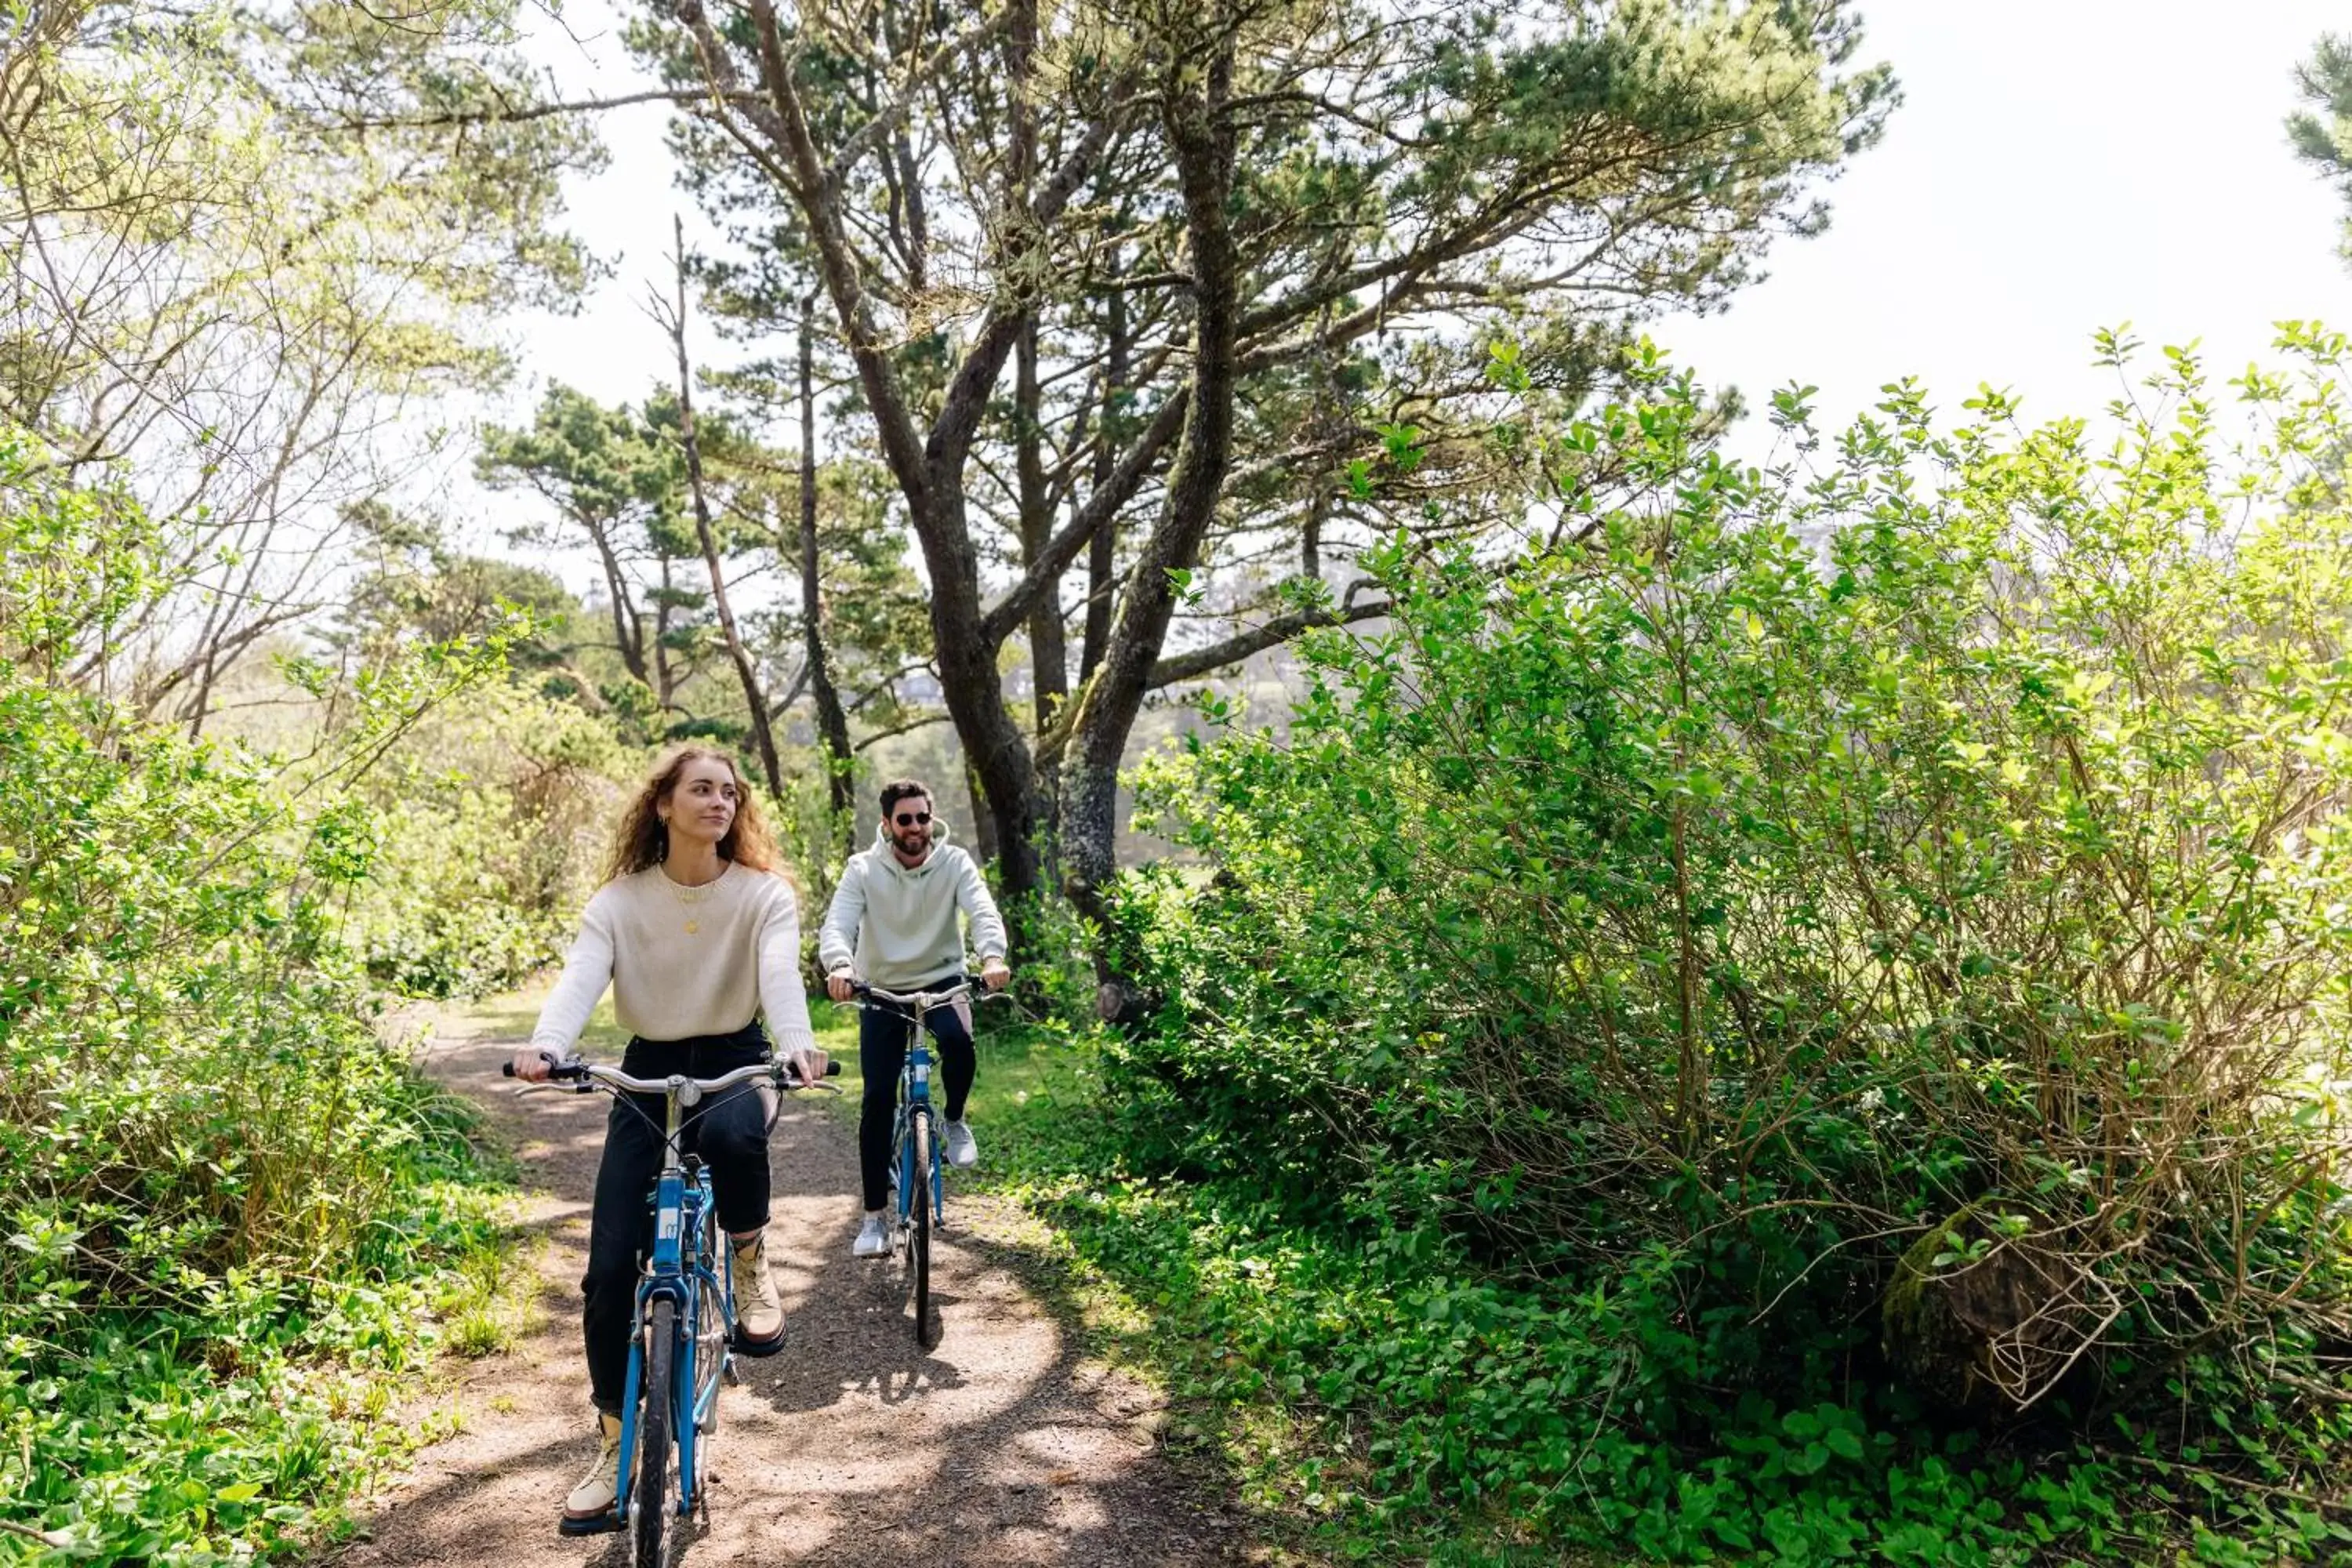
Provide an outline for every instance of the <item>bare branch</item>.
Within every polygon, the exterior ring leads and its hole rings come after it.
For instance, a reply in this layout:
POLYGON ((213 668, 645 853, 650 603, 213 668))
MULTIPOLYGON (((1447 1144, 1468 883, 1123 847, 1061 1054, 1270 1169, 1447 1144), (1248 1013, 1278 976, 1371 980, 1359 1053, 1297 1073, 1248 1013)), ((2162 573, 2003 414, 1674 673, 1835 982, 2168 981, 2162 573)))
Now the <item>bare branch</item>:
POLYGON ((338 128, 348 131, 451 128, 479 125, 521 123, 564 114, 597 112, 652 102, 689 103, 718 100, 758 103, 758 95, 742 91, 716 91, 709 87, 652 89, 616 96, 562 100, 518 106, 503 104, 494 109, 457 110, 418 116, 367 117, 345 114, 334 121, 338 128))
POLYGON ((1147 681, 1152 690, 1204 677, 1286 642, 1311 629, 1354 624, 1388 615, 1392 607, 1389 600, 1354 601, 1354 590, 1366 584, 1361 581, 1351 586, 1348 602, 1286 613, 1205 647, 1158 660, 1151 668, 1147 681))
POLYGON ((1068 524, 1055 535, 1018 583, 982 619, 982 635, 989 647, 1000 646, 1024 619, 1050 585, 1057 582, 1100 530, 1108 526, 1139 489, 1183 426, 1188 394, 1181 390, 1167 400, 1150 425, 1068 524))

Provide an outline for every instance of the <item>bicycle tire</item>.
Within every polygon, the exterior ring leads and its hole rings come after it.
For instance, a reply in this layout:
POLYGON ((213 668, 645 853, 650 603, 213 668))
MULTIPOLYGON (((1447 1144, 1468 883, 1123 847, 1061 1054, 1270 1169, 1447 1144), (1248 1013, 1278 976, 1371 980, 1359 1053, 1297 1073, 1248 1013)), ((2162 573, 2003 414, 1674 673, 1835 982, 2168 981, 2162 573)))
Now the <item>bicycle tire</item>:
POLYGON ((667 1489, 674 1398, 673 1378, 677 1303, 667 1296, 655 1301, 648 1327, 636 1432, 638 1468, 631 1503, 632 1568, 662 1568, 664 1538, 668 1514, 667 1489))
POLYGON ((929 1311, 929 1279, 934 1151, 929 1115, 919 1111, 911 1118, 910 1135, 913 1146, 914 1185, 909 1243, 914 1276, 915 1332, 919 1345, 928 1349, 931 1343, 929 1311))

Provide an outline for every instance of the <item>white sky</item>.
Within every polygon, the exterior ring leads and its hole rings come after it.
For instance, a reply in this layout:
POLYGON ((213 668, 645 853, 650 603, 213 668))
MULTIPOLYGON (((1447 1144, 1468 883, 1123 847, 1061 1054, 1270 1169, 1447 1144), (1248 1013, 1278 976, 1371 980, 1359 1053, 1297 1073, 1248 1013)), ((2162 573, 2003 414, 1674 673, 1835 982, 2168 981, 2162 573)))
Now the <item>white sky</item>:
MULTIPOLYGON (((1906 374, 1926 381, 1938 406, 1951 411, 1983 381, 2022 394, 2029 417, 2095 413, 2116 391, 2112 374, 2089 366, 2091 331, 2126 321, 2152 348, 2200 339, 2217 377, 2265 353, 2274 320, 2320 318, 2352 330, 2352 279, 2336 257, 2338 203, 2287 151, 2281 121, 2295 103, 2291 70, 2322 31, 2352 29, 2352 5, 2256 0, 2226 8, 2204 0, 1882 0, 1868 8, 1864 58, 1892 61, 1905 91, 1885 137, 1829 189, 1833 223, 1822 237, 1778 247, 1766 279, 1714 318, 1661 321, 1653 333, 1711 385, 1738 384, 1755 405, 1790 381, 1818 385, 1822 422, 1833 428, 1876 399, 1878 386, 1906 374)), ((688 199, 672 188, 659 105, 613 112, 604 122, 613 166, 570 193, 574 228, 618 268, 575 318, 524 318, 512 324, 525 369, 502 417, 524 420, 545 384, 561 379, 607 401, 638 397, 669 374, 666 342, 637 305, 649 280, 666 278, 672 212, 696 226, 688 199)), ((552 33, 536 45, 566 91, 623 91, 635 85, 604 0, 572 0, 565 16, 578 43, 552 33)), ((1771 431, 1754 416, 1733 439, 1742 454, 1760 457, 1771 431)))
MULTIPOLYGON (((2225 378, 2266 352, 2275 320, 2318 318, 2352 331, 2352 278, 2335 256, 2340 210, 2334 195, 2287 151, 2282 121, 2297 105, 2291 71, 2322 31, 2352 29, 2352 5, 2264 0, 2228 6, 2193 0, 1885 0, 1866 9, 1866 56, 1892 61, 1905 93, 1884 138, 1830 188, 1832 225, 1818 240, 1779 247, 1768 277, 1715 319, 1661 322, 1654 334, 1708 383, 1740 385, 1755 405, 1789 382, 1819 385, 1819 416, 1832 429, 1875 401, 1880 385, 1916 374, 1948 412, 1984 382, 2023 395, 2027 417, 2095 414, 2117 390, 2113 374, 2090 367, 2092 331, 2128 321, 2150 348, 2200 340, 2209 370, 2225 378)), ((1752 416, 1738 443, 1744 451, 1771 434, 1752 416)))

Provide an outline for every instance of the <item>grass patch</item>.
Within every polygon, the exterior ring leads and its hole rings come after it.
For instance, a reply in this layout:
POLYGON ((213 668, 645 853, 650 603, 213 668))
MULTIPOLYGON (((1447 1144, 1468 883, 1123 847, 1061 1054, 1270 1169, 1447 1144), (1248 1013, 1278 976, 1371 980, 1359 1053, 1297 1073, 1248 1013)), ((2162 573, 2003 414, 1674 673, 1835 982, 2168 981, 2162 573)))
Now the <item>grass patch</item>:
POLYGON ((443 1325, 440 1340, 444 1349, 469 1360, 503 1352, 531 1331, 536 1321, 538 1280, 534 1258, 541 1243, 527 1246, 509 1234, 485 1237, 467 1249, 446 1273, 434 1307, 443 1325))
MULTIPOLYGON (((519 1046, 528 1041, 556 978, 549 973, 522 989, 451 1005, 443 1013, 443 1027, 449 1033, 478 1038, 506 1039, 519 1046)), ((631 1034, 617 1024, 609 994, 595 1008, 580 1041, 580 1050, 593 1058, 617 1063, 631 1034)))

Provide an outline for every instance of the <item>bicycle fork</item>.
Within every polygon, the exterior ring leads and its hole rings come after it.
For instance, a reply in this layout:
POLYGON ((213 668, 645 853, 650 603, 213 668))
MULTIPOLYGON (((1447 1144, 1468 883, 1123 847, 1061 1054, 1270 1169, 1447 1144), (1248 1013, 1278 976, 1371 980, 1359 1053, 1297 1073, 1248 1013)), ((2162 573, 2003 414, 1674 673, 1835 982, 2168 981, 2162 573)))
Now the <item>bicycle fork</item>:
MULTIPOLYGON (((683 1410, 677 1392, 697 1388, 696 1358, 700 1342, 699 1310, 689 1285, 705 1279, 718 1288, 722 1314, 731 1300, 731 1258, 721 1261, 728 1277, 722 1286, 707 1259, 698 1259, 691 1275, 684 1267, 682 1234, 686 1225, 688 1173, 676 1158, 679 1108, 671 1102, 667 1143, 670 1153, 656 1186, 654 1247, 648 1273, 636 1292, 624 1393, 615 1510, 616 1521, 625 1529, 631 1515, 641 1403, 647 1329, 656 1300, 672 1301, 674 1335, 671 1386, 656 1394, 668 1402, 670 1436, 677 1453, 678 1510, 682 1516, 691 1510, 697 1450, 703 1430, 713 1415, 720 1380, 712 1378, 709 1400, 683 1410)), ((696 1189, 705 1209, 713 1200, 707 1170, 694 1172, 696 1189)))

